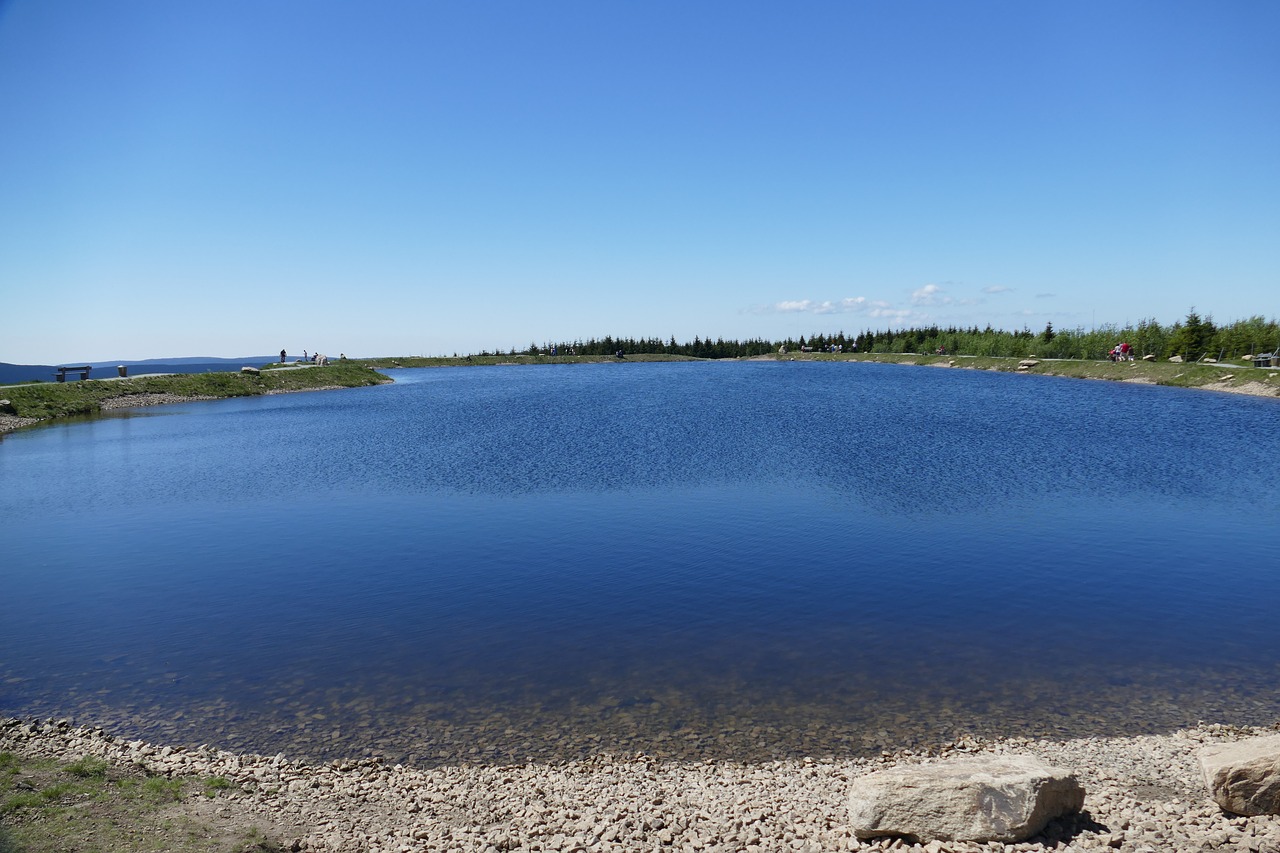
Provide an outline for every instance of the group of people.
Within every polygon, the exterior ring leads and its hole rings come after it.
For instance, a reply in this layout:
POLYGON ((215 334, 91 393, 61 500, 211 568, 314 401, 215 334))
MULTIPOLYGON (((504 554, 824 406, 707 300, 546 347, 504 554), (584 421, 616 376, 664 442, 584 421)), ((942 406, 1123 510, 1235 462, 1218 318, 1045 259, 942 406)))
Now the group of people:
POLYGON ((1134 361, 1134 352, 1132 346, 1126 342, 1121 342, 1111 349, 1108 354, 1109 360, 1114 362, 1123 361, 1134 361))
MULTIPOLYGON (((329 360, 327 356, 317 353, 308 354, 307 350, 304 349, 302 358, 297 360, 297 362, 308 362, 319 366, 323 366, 329 364, 329 360)), ((280 363, 284 364, 287 360, 287 351, 283 348, 280 353, 280 363)), ((340 359, 345 360, 345 354, 341 354, 340 359)))

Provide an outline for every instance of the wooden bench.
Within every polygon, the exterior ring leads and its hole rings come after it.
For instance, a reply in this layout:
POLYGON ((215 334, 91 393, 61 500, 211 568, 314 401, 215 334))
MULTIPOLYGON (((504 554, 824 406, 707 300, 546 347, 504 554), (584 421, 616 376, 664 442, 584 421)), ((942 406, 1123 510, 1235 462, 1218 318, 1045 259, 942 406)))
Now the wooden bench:
POLYGON ((56 381, 61 382, 65 382, 67 373, 80 373, 80 380, 87 380, 92 367, 87 365, 76 367, 61 367, 57 368, 56 381))

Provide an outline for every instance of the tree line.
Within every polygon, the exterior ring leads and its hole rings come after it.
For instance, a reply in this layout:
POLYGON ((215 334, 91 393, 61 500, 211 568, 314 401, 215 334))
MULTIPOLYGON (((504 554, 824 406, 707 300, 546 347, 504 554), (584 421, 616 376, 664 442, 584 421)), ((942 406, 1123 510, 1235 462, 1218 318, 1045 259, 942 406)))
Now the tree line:
MULTIPOLYGON (((695 336, 693 341, 678 342, 673 335, 668 339, 607 336, 597 339, 532 343, 522 352, 531 355, 572 355, 660 354, 712 359, 739 358, 778 352, 782 347, 791 352, 804 350, 873 353, 938 353, 983 356, 1062 358, 1087 360, 1106 358, 1109 351, 1122 341, 1130 344, 1138 355, 1164 359, 1177 355, 1187 360, 1238 358, 1263 352, 1280 352, 1280 322, 1260 315, 1218 326, 1211 317, 1201 317, 1193 308, 1184 319, 1165 326, 1152 318, 1129 324, 1058 330, 1049 322, 1040 333, 1029 330, 1009 331, 985 327, 932 326, 880 331, 866 330, 853 335, 840 332, 774 340, 758 338, 739 340, 695 336)), ((485 351, 478 355, 502 355, 485 351)))

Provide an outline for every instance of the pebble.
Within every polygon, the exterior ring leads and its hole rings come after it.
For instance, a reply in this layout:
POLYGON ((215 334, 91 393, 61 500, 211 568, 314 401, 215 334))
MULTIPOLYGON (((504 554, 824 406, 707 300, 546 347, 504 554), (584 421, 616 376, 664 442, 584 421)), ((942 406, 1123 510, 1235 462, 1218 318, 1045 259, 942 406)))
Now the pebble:
POLYGON ((592 756, 571 761, 419 768, 369 759, 312 764, 276 754, 270 756, 122 740, 99 729, 60 721, 0 720, 0 751, 70 761, 91 754, 122 765, 141 764, 154 774, 226 777, 241 794, 222 793, 219 808, 241 810, 286 824, 303 825, 305 832, 285 845, 309 853, 336 851, 700 850, 823 851, 913 850, 928 853, 1029 853, 1083 851, 1191 851, 1220 849, 1280 853, 1280 816, 1237 817, 1220 812, 1205 789, 1196 757, 1200 746, 1271 732, 1260 728, 1206 725, 1162 735, 1061 740, 960 738, 935 753, 1030 754, 1075 771, 1087 790, 1084 814, 1051 824, 1042 836, 1017 845, 954 843, 909 844, 902 838, 857 842, 845 822, 848 780, 888 765, 919 762, 926 755, 911 750, 872 758, 805 758, 755 762, 657 760, 646 754, 592 756))

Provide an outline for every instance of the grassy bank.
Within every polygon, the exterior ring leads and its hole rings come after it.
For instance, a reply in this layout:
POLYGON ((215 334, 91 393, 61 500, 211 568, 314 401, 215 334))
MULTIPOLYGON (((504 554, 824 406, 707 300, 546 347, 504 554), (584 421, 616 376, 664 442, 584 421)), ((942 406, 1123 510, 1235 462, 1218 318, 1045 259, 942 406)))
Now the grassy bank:
POLYGON ((2 413, 20 418, 45 419, 100 413, 106 403, 115 407, 128 406, 130 397, 145 400, 155 395, 168 395, 175 398, 214 399, 339 387, 355 387, 375 385, 389 380, 362 364, 344 363, 329 366, 274 370, 266 369, 258 373, 212 373, 157 375, 123 379, 92 380, 0 387, 0 398, 9 400, 2 413))
POLYGON ((1177 387, 1194 388, 1280 397, 1280 368, 1253 368, 1249 362, 1200 364, 1146 361, 1120 362, 1084 360, 1053 360, 998 357, 896 354, 854 354, 834 355, 817 353, 777 356, 777 358, 832 359, 934 366, 1058 376, 1087 379, 1133 382, 1177 387))

